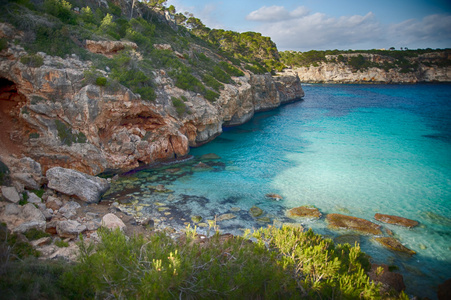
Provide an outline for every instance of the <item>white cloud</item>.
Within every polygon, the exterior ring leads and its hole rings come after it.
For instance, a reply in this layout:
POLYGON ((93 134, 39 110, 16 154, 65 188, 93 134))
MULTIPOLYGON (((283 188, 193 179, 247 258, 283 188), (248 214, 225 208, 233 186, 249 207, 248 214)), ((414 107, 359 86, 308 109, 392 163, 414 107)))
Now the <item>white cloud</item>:
POLYGON ((429 47, 433 48, 440 47, 451 47, 451 15, 434 14, 436 15, 430 15, 425 17, 420 21, 413 19, 407 20, 401 23, 390 25, 388 31, 389 36, 394 40, 398 41, 398 45, 406 45, 413 44, 418 45, 423 48, 429 47), (446 44, 446 46, 434 46, 438 43, 446 44))
POLYGON ((248 14, 247 19, 260 22, 255 30, 273 39, 281 50, 289 49, 305 51, 312 49, 359 49, 396 47, 423 48, 451 47, 451 15, 430 15, 420 21, 414 20, 408 20, 398 24, 386 25, 380 23, 372 12, 362 15, 334 17, 328 16, 322 13, 310 13, 306 7, 300 7, 290 12, 282 6, 265 7, 265 6, 248 14))
POLYGON ((246 18, 246 19, 250 21, 271 22, 283 21, 289 19, 302 17, 307 15, 310 11, 305 7, 301 6, 292 11, 291 12, 287 10, 282 6, 277 6, 275 5, 270 7, 264 6, 257 10, 250 13, 246 18))

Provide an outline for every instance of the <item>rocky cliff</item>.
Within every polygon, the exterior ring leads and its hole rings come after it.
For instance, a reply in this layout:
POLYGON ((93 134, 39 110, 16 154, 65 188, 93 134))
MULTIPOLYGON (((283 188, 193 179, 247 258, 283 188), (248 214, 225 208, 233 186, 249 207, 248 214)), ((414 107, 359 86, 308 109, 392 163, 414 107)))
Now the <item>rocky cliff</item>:
MULTIPOLYGON (((190 146, 194 147, 210 141, 222 132, 222 126, 239 125, 249 120, 255 112, 277 107, 283 103, 301 98, 304 94, 298 77, 294 75, 277 76, 247 74, 241 77, 233 77, 234 83, 225 85, 217 101, 209 102, 202 95, 177 88, 164 70, 155 70, 156 101, 145 101, 123 85, 103 86, 85 83, 85 71, 91 68, 90 61, 82 61, 75 55, 64 59, 47 55, 41 52, 32 57, 42 63, 34 64, 24 61, 31 56, 21 47, 8 42, 8 46, 0 52, 0 121, 3 129, 0 135, 1 159, 7 164, 24 156, 32 158, 42 166, 42 172, 57 166, 74 169, 90 174, 97 174, 109 169, 129 169, 159 161, 182 157, 188 154, 190 146), (181 97, 187 100, 183 103, 187 109, 182 113, 177 112, 170 99, 181 97)), ((3 23, 0 36, 10 36, 18 33, 3 23)), ((101 51, 101 47, 96 47, 94 51, 101 51)), ((114 50, 107 53, 114 56, 114 50)))
POLYGON ((343 54, 344 60, 360 55, 373 64, 379 64, 381 67, 370 67, 357 70, 352 66, 344 62, 338 62, 338 55, 326 55, 327 62, 321 62, 314 66, 295 67, 292 69, 286 70, 286 74, 298 75, 301 81, 307 83, 408 83, 431 82, 451 82, 451 68, 448 63, 451 59, 451 55, 449 51, 434 53, 428 53, 409 59, 408 63, 416 67, 410 71, 403 70, 400 68, 393 68, 383 67, 393 63, 393 59, 386 56, 374 54, 343 54), (448 61, 447 65, 440 64, 439 62, 448 61))

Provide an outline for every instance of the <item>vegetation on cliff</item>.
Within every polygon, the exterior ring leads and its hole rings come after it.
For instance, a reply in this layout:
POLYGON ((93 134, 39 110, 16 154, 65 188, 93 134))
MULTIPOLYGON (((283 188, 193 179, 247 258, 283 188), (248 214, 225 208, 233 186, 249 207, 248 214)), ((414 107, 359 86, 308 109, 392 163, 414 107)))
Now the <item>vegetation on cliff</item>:
POLYGON ((2 260, 1 288, 4 296, 15 295, 31 299, 52 298, 78 299, 83 298, 107 298, 170 299, 174 298, 193 299, 203 298, 242 299, 280 298, 289 299, 386 299, 405 299, 405 295, 381 294, 378 286, 370 281, 367 273, 370 268, 368 257, 357 247, 352 247, 348 244, 336 245, 329 239, 325 239, 311 231, 303 232, 301 228, 293 227, 274 228, 268 227, 242 237, 216 234, 209 238, 199 238, 193 229, 188 228, 186 234, 175 240, 162 232, 153 233, 146 237, 141 235, 127 238, 121 231, 100 230, 101 242, 95 245, 80 243, 79 264, 61 262, 39 262, 32 260, 21 261, 2 260), (24 278, 34 283, 27 287, 23 286, 24 278), (255 242, 247 240, 252 236, 255 242))
POLYGON ((451 49, 447 49, 443 50, 439 49, 395 50, 381 50, 373 49, 371 50, 330 50, 322 51, 312 50, 307 52, 285 51, 280 53, 281 62, 288 66, 295 67, 305 67, 312 66, 316 67, 323 63, 341 63, 350 67, 355 71, 368 69, 373 67, 383 69, 387 71, 394 69, 402 73, 416 72, 421 64, 428 66, 446 67, 451 65, 451 61, 449 57, 451 54, 451 49))
POLYGON ((245 69, 253 73, 264 73, 284 67, 280 62, 276 46, 269 38, 253 32, 241 33, 229 31, 209 29, 197 18, 177 13, 175 7, 166 8, 164 0, 152 1, 130 2, 119 0, 101 2, 88 0, 47 0, 40 2, 28 0, 9 0, 0 14, 0 21, 11 23, 24 33, 13 42, 23 45, 30 54, 24 62, 36 68, 42 61, 36 62, 37 52, 44 52, 50 55, 64 57, 74 54, 84 60, 92 61, 94 70, 107 70, 107 76, 98 72, 92 83, 102 86, 113 87, 119 83, 129 88, 147 100, 155 100, 155 70, 164 69, 179 88, 202 94, 209 102, 217 99, 224 83, 232 83, 231 76, 242 76, 245 69), (86 40, 103 41, 129 41, 137 44, 138 49, 125 48, 112 58, 87 51, 86 40), (169 49, 154 47, 159 44, 171 45, 169 49))

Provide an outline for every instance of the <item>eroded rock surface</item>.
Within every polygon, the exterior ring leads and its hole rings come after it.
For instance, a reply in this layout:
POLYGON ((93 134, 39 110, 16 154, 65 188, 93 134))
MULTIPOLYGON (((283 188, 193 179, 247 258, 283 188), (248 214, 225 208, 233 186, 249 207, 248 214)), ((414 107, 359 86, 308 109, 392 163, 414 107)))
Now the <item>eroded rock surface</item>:
POLYGON ((364 219, 359 218, 340 214, 329 214, 325 217, 329 223, 329 227, 337 229, 347 229, 354 230, 369 234, 378 235, 382 234, 381 226, 364 219))
POLYGON ((109 183, 104 179, 94 176, 88 175, 74 170, 56 167, 55 168, 49 169, 46 174, 48 181, 48 187, 64 194, 72 196, 74 195, 88 203, 96 203, 100 201, 100 196, 109 189, 109 183))
POLYGON ((387 248, 392 250, 405 253, 411 255, 416 254, 416 252, 406 247, 399 242, 399 241, 392 237, 377 237, 379 238, 375 238, 375 240, 387 248))
POLYGON ((318 208, 305 206, 299 206, 301 207, 297 207, 290 209, 287 213, 288 217, 293 218, 301 217, 302 218, 320 218, 322 215, 318 208))
POLYGON ((414 227, 418 225, 418 222, 414 220, 409 219, 397 216, 396 216, 377 213, 375 215, 375 219, 381 222, 402 226, 410 228, 414 227))

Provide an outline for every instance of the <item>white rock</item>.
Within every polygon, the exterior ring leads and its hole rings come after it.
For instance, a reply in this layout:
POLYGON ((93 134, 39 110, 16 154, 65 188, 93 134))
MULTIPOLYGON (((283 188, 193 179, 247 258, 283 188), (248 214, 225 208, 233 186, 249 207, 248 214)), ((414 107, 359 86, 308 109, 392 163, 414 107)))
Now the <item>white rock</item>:
POLYGON ((2 186, 1 188, 3 197, 8 201, 15 203, 17 203, 20 201, 20 197, 15 188, 14 187, 10 187, 2 186))
POLYGON ((126 227, 126 226, 122 220, 118 217, 115 215, 111 213, 110 213, 103 216, 102 221, 102 227, 105 227, 112 230, 118 228, 122 230, 126 227))
POLYGON ((66 221, 59 221, 56 226, 56 230, 58 235, 61 237, 65 237, 74 238, 87 229, 85 225, 83 225, 78 222, 74 220, 68 220, 66 221))

